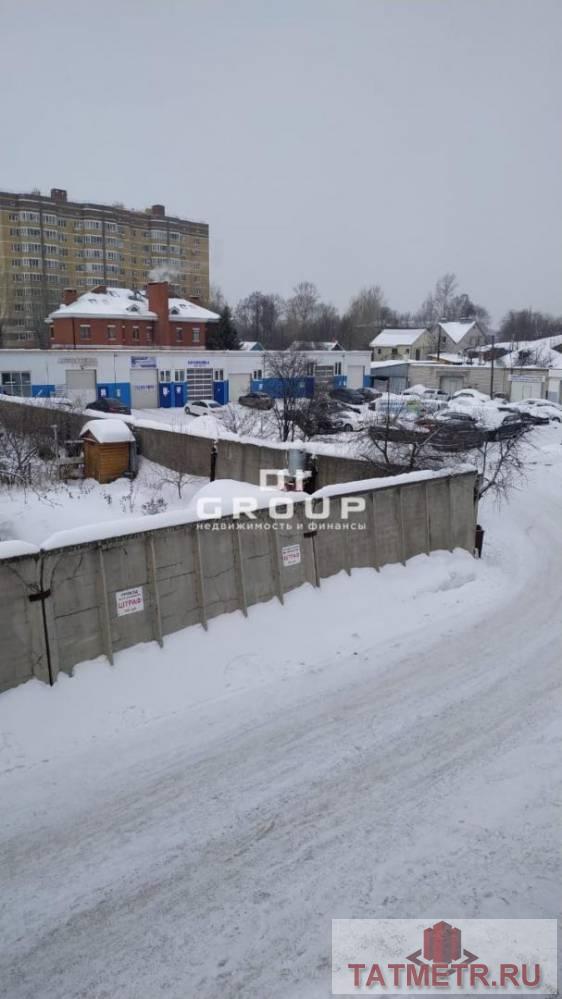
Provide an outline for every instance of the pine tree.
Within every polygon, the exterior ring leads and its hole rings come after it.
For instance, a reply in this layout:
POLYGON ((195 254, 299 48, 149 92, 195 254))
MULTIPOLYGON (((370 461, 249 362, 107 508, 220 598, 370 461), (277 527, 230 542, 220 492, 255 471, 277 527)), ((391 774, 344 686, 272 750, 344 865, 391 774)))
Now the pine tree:
POLYGON ((212 350, 236 350, 240 349, 240 345, 236 326, 233 320, 231 310, 229 306, 225 305, 220 314, 220 318, 218 322, 212 326, 208 327, 207 345, 207 349, 212 350))

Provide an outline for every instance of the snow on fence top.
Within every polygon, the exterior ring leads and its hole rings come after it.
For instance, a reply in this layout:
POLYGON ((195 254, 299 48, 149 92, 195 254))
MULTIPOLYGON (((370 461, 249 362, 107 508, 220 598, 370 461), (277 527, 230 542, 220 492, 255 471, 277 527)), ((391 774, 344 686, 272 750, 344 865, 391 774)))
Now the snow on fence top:
POLYGON ((100 444, 131 442, 134 441, 134 437, 128 425, 122 420, 113 418, 113 419, 100 420, 96 419, 87 422, 80 432, 80 437, 85 436, 88 432, 100 444))
POLYGON ((476 471, 469 464, 452 469, 426 470, 392 476, 348 482, 324 487, 311 494, 267 489, 248 483, 231 480, 216 480, 203 486, 184 509, 156 514, 93 524, 54 533, 45 540, 40 547, 16 540, 0 543, 0 560, 121 537, 230 516, 234 513, 234 501, 253 501, 255 510, 268 508, 271 502, 299 504, 307 500, 313 501, 325 497, 343 496, 436 479, 452 478, 476 471), (209 500, 203 518, 198 514, 197 499, 209 500), (216 504, 216 509, 211 508, 213 500, 216 504))
POLYGON ((429 480, 454 477, 460 475, 475 472, 475 468, 467 463, 455 467, 454 469, 424 470, 402 473, 401 474, 334 484, 323 487, 312 494, 312 498, 332 497, 382 489, 398 485, 412 484, 429 480))

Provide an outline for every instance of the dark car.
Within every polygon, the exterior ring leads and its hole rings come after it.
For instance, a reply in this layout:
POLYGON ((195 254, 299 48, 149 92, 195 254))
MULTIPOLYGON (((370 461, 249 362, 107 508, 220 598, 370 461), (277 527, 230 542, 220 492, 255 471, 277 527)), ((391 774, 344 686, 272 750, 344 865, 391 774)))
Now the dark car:
POLYGON ((108 413, 124 415, 130 415, 132 410, 118 399, 104 396, 99 398, 86 406, 86 409, 108 413))
POLYGON ((359 406, 363 405, 365 401, 360 390, 356 390, 343 387, 341 388, 335 388, 329 391, 330 397, 344 403, 359 406))
POLYGON ((540 414, 538 410, 531 412, 527 410, 520 410, 516 407, 504 406, 500 407, 500 411, 517 416, 526 426, 539 425, 547 425, 550 421, 549 417, 540 414))
POLYGON ((246 407, 262 410, 269 410, 273 408, 274 402, 271 396, 263 392, 252 392, 240 397, 238 403, 246 407))
POLYGON ((500 425, 492 433, 492 439, 499 440, 506 439, 520 435, 525 430, 530 429, 530 424, 525 422, 521 417, 520 413, 511 412, 505 414, 500 425))
POLYGON ((369 403, 373 402, 382 397, 382 392, 371 388, 366 387, 361 389, 356 390, 361 397, 364 403, 369 403))

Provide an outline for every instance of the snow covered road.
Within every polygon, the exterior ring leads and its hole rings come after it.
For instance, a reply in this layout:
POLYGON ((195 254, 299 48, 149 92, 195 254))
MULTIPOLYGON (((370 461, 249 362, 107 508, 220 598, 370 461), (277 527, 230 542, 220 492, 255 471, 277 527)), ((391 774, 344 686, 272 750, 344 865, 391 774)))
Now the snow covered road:
POLYGON ((208 635, 195 628, 168 639, 163 652, 150 645, 123 653, 114 670, 98 663, 81 667, 73 679, 63 678, 52 691, 33 683, 0 697, 0 793, 1 811, 0 982, 9 999, 158 999, 272 999, 324 997, 330 995, 330 919, 345 916, 554 916, 559 902, 558 836, 554 786, 560 772, 559 675, 562 652, 561 494, 562 458, 559 429, 541 432, 527 484, 502 511, 487 511, 485 559, 477 563, 464 553, 440 554, 376 572, 360 571, 290 595, 285 608, 270 604, 212 622, 208 635))

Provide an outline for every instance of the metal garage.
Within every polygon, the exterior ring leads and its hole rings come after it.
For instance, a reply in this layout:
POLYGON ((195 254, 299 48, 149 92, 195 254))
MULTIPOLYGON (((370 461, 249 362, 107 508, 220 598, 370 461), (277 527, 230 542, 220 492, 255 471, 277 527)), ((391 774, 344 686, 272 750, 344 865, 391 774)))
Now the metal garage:
POLYGON ((65 390, 68 397, 81 403, 86 404, 96 399, 96 388, 97 382, 95 369, 67 369, 65 373, 66 379, 66 386, 65 390))
POLYGON ((158 396, 158 374, 155 368, 136 368, 130 370, 131 400, 131 404, 132 408, 139 409, 158 408, 159 401, 158 396))
POLYGON ((239 397, 250 391, 250 373, 238 373, 234 374, 230 373, 228 377, 229 383, 229 401, 234 402, 238 401, 239 397))
POLYGON ((445 392, 452 396, 456 392, 462 390, 464 386, 464 377, 461 375, 442 375, 439 380, 439 388, 445 392))
POLYGON ((186 371, 187 393, 187 397, 189 401, 200 399, 213 399, 213 371, 207 368, 190 368, 188 367, 186 371))
POLYGON ((364 370, 364 366, 360 365, 348 365, 347 372, 347 387, 354 389, 363 388, 364 370))
POLYGON ((511 389, 511 393, 510 397, 512 402, 519 402, 529 398, 542 398, 543 392, 542 379, 533 378, 533 376, 512 376, 511 389))

